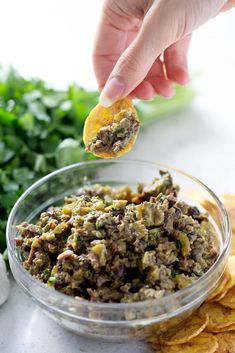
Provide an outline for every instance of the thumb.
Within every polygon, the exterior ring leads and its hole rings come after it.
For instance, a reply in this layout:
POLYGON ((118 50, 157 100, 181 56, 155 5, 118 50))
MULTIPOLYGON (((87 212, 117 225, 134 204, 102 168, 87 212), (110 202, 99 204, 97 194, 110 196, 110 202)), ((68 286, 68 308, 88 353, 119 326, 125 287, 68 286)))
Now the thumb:
POLYGON ((169 1, 155 1, 145 16, 140 30, 137 36, 129 46, 123 53, 118 60, 110 75, 100 96, 100 104, 107 107, 111 105, 117 100, 128 95, 143 81, 156 59, 167 48, 175 42, 190 33, 199 26, 206 22, 209 18, 213 16, 216 12, 223 4, 226 0, 211 0, 207 1, 203 0, 193 1, 195 0, 183 0, 175 5, 175 1, 167 0, 169 1))

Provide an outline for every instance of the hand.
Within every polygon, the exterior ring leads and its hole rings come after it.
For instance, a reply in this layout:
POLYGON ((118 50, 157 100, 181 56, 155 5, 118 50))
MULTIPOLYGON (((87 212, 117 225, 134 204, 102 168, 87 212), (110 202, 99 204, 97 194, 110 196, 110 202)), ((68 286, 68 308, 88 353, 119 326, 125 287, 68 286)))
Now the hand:
POLYGON ((95 44, 93 59, 95 72, 100 90, 104 89, 100 96, 100 103, 104 106, 109 106, 122 97, 128 96, 143 99, 151 99, 158 94, 165 97, 170 97, 174 95, 173 81, 179 84, 186 84, 189 80, 187 64, 187 54, 192 32, 211 18, 217 15, 221 10, 225 10, 235 6, 235 0, 151 0, 105 0, 100 24, 95 44))

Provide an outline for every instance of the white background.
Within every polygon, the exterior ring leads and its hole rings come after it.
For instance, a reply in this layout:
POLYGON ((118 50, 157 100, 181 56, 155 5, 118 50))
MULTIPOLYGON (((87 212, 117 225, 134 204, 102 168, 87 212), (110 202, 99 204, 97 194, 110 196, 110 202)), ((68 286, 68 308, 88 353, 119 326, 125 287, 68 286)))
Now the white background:
MULTIPOLYGON (((235 192, 235 105, 235 9, 216 18, 195 33, 190 53, 190 71, 194 77, 193 82, 199 94, 191 108, 151 124, 149 128, 143 129, 135 146, 129 157, 161 161, 181 168, 193 174, 202 180, 218 193, 225 192, 235 192)), ((0 1, 0 63, 11 64, 27 77, 39 76, 58 88, 64 88, 73 81, 88 88, 97 88, 92 68, 91 59, 92 46, 102 1, 94 0, 8 0, 0 1)), ((89 341, 78 337, 65 331, 46 318, 34 304, 13 283, 10 299, 0 310, 0 353, 69 353, 92 352, 96 353, 133 352, 137 353, 151 351, 144 343, 132 343, 124 346, 103 344, 89 341)))

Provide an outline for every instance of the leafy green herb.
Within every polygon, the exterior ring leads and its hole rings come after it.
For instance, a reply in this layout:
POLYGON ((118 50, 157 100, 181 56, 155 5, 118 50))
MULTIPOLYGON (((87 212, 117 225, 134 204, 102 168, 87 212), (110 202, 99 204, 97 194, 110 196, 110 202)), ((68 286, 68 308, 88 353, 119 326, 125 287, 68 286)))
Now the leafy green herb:
MULTIPOLYGON (((0 68, 0 216, 0 252, 6 248, 5 237, 5 229, 8 216, 11 209, 18 198, 33 182, 56 169, 72 163, 95 158, 90 154, 85 153, 82 138, 84 122, 90 111, 98 102, 98 92, 88 91, 73 84, 65 91, 60 91, 50 88, 40 79, 26 80, 12 69, 7 72, 0 68)), ((137 102, 136 106, 141 120, 144 123, 184 107, 193 99, 193 93, 191 89, 183 87, 176 87, 176 95, 171 101, 158 97, 153 102, 137 102)))
POLYGON ((5 261, 7 268, 9 268, 9 261, 7 249, 6 248, 2 255, 3 256, 3 260, 5 261))

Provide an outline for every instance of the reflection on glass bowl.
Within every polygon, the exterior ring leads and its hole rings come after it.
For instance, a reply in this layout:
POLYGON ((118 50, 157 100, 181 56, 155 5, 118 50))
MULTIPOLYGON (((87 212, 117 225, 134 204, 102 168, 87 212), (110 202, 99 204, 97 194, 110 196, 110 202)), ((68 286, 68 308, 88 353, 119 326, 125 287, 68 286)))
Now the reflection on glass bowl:
POLYGON ((230 236, 230 229, 228 217, 223 205, 213 192, 196 178, 174 168, 162 164, 142 161, 118 160, 102 160, 75 164, 61 169, 46 176, 31 186, 20 198, 15 205, 9 217, 7 228, 7 239, 10 265, 13 275, 18 283, 43 309, 50 317, 64 327, 81 335, 118 341, 133 338, 143 338, 151 334, 153 330, 163 330, 176 324, 189 315, 205 300, 218 284, 224 271, 229 253, 230 236), (47 287, 28 273, 22 266, 20 253, 15 244, 15 238, 17 234, 16 226, 24 221, 31 222, 45 209, 61 200, 66 196, 71 194, 84 185, 99 183, 103 185, 119 186, 128 185, 135 188, 138 182, 149 183, 155 178, 162 169, 168 170, 171 174, 175 183, 180 185, 180 198, 196 206, 203 210, 199 197, 214 204, 212 217, 218 233, 218 237, 221 245, 219 258, 207 273, 193 284, 172 294, 159 299, 130 303, 98 303, 73 298, 47 287))

